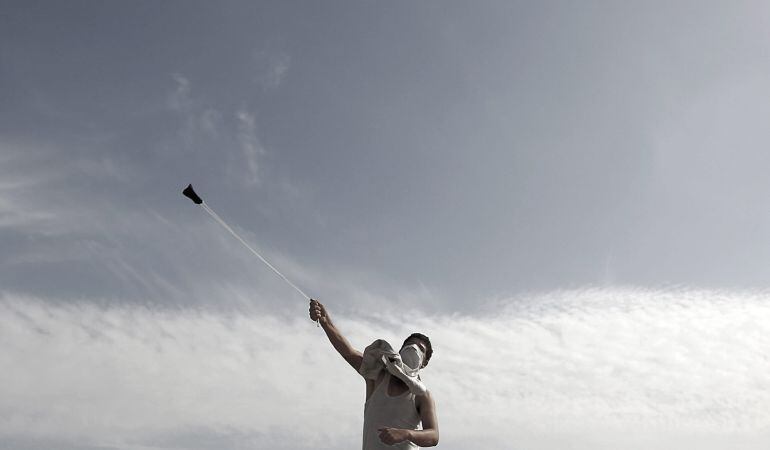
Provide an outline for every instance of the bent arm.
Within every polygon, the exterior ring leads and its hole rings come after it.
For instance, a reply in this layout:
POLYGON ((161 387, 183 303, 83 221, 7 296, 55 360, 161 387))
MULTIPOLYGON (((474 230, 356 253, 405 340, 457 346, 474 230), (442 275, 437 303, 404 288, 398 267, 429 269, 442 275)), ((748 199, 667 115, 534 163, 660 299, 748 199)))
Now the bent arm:
POLYGON ((435 405, 429 391, 423 396, 416 396, 416 405, 421 418, 423 429, 419 430, 394 428, 387 427, 378 429, 380 440, 387 445, 391 445, 406 441, 410 441, 420 447, 429 447, 436 446, 439 441, 438 425, 435 412, 435 405))
POLYGON ((358 372, 362 362, 362 353, 353 348, 344 336, 340 332, 334 324, 331 318, 323 305, 319 302, 315 300, 311 300, 310 305, 310 311, 311 319, 318 320, 332 345, 343 358, 358 372))
POLYGON ((429 391, 426 395, 418 397, 418 409, 422 423, 422 430, 410 430, 410 435, 409 440, 421 447, 427 447, 436 446, 439 441, 439 435, 438 422, 436 416, 435 403, 429 391))

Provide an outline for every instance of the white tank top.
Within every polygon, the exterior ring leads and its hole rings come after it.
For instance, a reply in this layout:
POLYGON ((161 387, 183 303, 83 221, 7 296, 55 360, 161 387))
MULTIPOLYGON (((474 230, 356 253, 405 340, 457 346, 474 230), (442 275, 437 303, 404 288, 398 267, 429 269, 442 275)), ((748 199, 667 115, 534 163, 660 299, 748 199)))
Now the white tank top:
POLYGON ((418 449, 417 445, 408 440, 391 446, 384 443, 379 439, 379 428, 386 427, 417 430, 421 421, 415 402, 415 395, 408 390, 400 395, 392 397, 387 393, 391 376, 388 372, 383 380, 376 386, 372 394, 365 404, 364 409, 363 442, 362 450, 405 450, 418 449))

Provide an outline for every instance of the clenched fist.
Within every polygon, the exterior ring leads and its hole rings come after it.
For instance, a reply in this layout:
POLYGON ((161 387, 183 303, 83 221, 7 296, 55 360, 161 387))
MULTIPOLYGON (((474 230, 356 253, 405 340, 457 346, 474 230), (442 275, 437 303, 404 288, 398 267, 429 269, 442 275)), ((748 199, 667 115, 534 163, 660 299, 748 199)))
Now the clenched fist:
POLYGON ((392 445, 398 443, 403 442, 409 439, 409 430, 394 428, 379 428, 379 437, 382 442, 388 445, 392 445))
POLYGON ((326 323, 329 318, 324 306, 317 300, 311 299, 309 307, 309 313, 311 320, 316 321, 322 324, 326 323))

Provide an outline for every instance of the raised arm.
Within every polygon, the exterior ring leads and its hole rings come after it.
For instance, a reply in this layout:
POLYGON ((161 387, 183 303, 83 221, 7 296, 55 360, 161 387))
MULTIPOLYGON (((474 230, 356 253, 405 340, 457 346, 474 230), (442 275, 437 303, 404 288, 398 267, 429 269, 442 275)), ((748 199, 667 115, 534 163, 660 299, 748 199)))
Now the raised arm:
POLYGON ((310 318, 315 321, 317 320, 325 332, 330 342, 340 355, 358 372, 362 362, 362 353, 353 348, 344 336, 339 332, 325 308, 321 303, 316 300, 311 299, 309 310, 310 318))

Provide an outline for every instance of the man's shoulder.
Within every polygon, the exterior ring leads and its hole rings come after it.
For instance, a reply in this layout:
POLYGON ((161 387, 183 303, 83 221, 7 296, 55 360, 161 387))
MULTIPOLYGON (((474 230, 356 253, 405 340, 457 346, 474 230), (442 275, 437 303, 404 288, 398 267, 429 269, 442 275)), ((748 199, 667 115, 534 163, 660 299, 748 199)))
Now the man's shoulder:
POLYGON ((418 405, 419 404, 423 402, 433 402, 433 398, 431 392, 427 389, 424 394, 420 395, 415 395, 415 401, 418 405))
POLYGON ((426 390, 425 394, 419 395, 414 395, 414 401, 415 407, 418 413, 422 415, 424 412, 432 410, 435 408, 435 403, 432 396, 430 392, 426 390))

